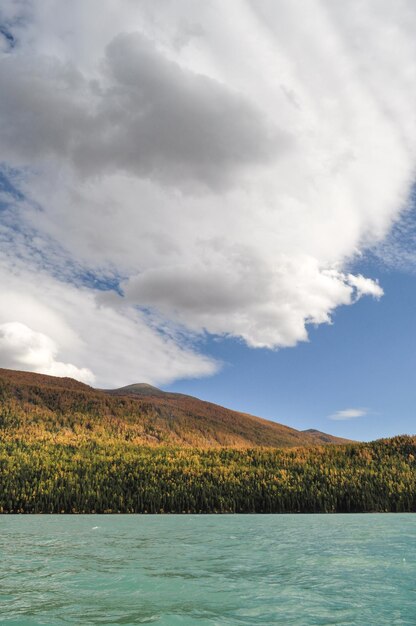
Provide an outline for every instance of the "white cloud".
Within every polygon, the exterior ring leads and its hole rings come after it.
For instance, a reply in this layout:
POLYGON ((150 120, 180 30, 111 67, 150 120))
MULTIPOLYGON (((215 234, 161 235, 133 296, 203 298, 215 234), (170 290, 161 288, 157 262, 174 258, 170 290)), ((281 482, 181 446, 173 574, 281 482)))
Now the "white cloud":
POLYGON ((356 289, 357 299, 364 295, 371 295, 377 299, 383 296, 384 293, 378 282, 364 277, 360 274, 355 276, 350 273, 347 278, 349 284, 356 289))
POLYGON ((0 323, 0 358, 3 367, 15 369, 20 368, 31 371, 44 373, 55 376, 72 377, 90 384, 94 383, 94 374, 87 368, 79 368, 69 363, 63 363, 55 360, 58 350, 56 345, 52 339, 43 333, 36 332, 24 324, 18 322, 0 323))
POLYGON ((332 420, 339 421, 353 419, 365 416, 369 413, 367 409, 353 408, 338 411, 328 417, 332 420))
POLYGON ((330 323, 333 310, 366 295, 381 298, 383 289, 375 280, 346 271, 355 256, 382 241, 406 204, 415 169, 416 127, 413 119, 416 102, 416 6, 409 0, 371 2, 345 3, 317 0, 307 4, 285 0, 211 2, 130 0, 74 0, 68 8, 54 0, 21 3, 5 2, 1 12, 18 44, 13 49, 0 51, 0 159, 19 170, 17 183, 26 199, 13 198, 13 208, 3 214, 3 277, 12 281, 14 303, 25 302, 28 313, 0 321, 21 323, 52 338, 60 361, 91 369, 100 385, 111 384, 111 363, 116 362, 120 380, 162 382, 177 377, 212 373, 217 366, 189 345, 201 333, 240 337, 250 346, 279 348, 307 340, 309 324, 330 323), (84 274, 120 277, 124 296, 69 284, 84 274), (33 321, 38 301, 57 323, 53 334, 33 321), (38 270, 54 297, 44 298, 37 283, 30 285, 30 303, 25 301, 28 283, 38 270), (76 350, 66 341, 69 332, 76 338, 76 350), (17 257, 26 261, 16 269, 17 257))
POLYGON ((383 291, 370 280, 359 277, 346 276, 338 271, 321 271, 315 259, 301 255, 297 257, 281 256, 277 267, 274 271, 244 250, 234 249, 233 265, 228 265, 226 255, 215 262, 191 266, 179 265, 158 269, 150 269, 131 279, 124 285, 127 299, 157 309, 169 319, 175 319, 194 331, 206 331, 216 334, 227 334, 243 338, 251 347, 267 347, 271 348, 293 346, 299 341, 307 339, 306 322, 312 324, 329 323, 332 310, 341 304, 351 304, 354 298, 366 292, 379 296, 383 291))

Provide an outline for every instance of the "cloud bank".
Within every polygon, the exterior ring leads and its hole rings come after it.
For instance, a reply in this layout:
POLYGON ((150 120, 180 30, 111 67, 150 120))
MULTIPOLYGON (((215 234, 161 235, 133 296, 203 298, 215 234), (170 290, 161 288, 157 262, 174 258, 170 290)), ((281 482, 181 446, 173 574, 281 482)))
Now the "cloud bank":
POLYGON ((276 349, 308 340, 308 325, 330 323, 333 310, 368 295, 378 298, 384 293, 377 281, 350 272, 351 259, 382 242, 406 205, 414 176, 416 137, 414 114, 416 99, 416 9, 412 1, 345 3, 315 0, 307 5, 287 0, 211 2, 128 0, 74 0, 69 9, 55 0, 19 3, 5 1, 1 11, 0 79, 0 162, 4 164, 0 199, 0 276, 3 288, 0 320, 3 330, 0 363, 42 371, 62 371, 102 386, 143 380, 154 383, 214 373, 219 366, 204 355, 199 339, 207 334, 240 338, 249 346, 276 349))

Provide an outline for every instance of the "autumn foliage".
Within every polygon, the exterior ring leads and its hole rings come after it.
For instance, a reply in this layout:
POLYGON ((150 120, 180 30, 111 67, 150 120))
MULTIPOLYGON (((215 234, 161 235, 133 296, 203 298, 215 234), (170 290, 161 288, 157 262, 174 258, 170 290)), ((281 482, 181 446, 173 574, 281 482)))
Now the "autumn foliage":
POLYGON ((416 437, 405 436, 363 444, 321 445, 298 447, 278 447, 248 444, 247 434, 258 427, 262 438, 267 432, 267 422, 248 416, 249 421, 239 426, 236 416, 230 427, 231 413, 213 405, 206 422, 202 414, 199 431, 195 425, 195 409, 187 399, 177 412, 171 414, 171 431, 166 426, 169 398, 132 397, 96 391, 69 379, 54 379, 3 370, 0 374, 0 512, 7 513, 194 513, 239 512, 243 513, 416 511, 416 437), (235 445, 221 445, 221 437, 235 437, 235 445), (208 437, 212 437, 213 446, 207 445, 208 437), (220 424, 219 435, 214 428, 220 424))

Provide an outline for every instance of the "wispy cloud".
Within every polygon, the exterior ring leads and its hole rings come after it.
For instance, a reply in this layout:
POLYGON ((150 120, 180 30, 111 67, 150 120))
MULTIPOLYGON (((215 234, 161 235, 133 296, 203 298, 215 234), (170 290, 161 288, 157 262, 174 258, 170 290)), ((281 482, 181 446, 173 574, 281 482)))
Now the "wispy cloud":
POLYGON ((330 415, 329 419, 337 421, 348 420, 357 418, 365 416, 368 414, 368 409, 364 408, 347 408, 349 409, 340 410, 330 415))
POLYGON ((386 239, 380 242, 373 248, 369 252, 369 256, 375 257, 388 268, 397 269, 413 274, 416 273, 416 186, 414 186, 410 195, 407 208, 402 214, 399 220, 397 221, 386 239))

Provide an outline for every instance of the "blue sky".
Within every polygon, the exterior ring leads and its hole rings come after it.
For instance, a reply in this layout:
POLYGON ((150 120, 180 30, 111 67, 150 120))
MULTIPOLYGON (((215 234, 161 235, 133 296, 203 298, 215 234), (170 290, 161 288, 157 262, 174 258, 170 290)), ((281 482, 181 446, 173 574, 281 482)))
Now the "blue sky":
POLYGON ((352 3, 312 0, 306 5, 287 0, 252 2, 241 0, 203 2, 166 0, 161 7, 152 0, 121 0, 114 12, 114 0, 4 1, 0 9, 0 366, 74 378, 103 389, 143 381, 286 423, 300 429, 313 428, 360 440, 413 431, 413 383, 416 246, 414 179, 416 168, 416 5, 410 0, 376 0, 352 3))

